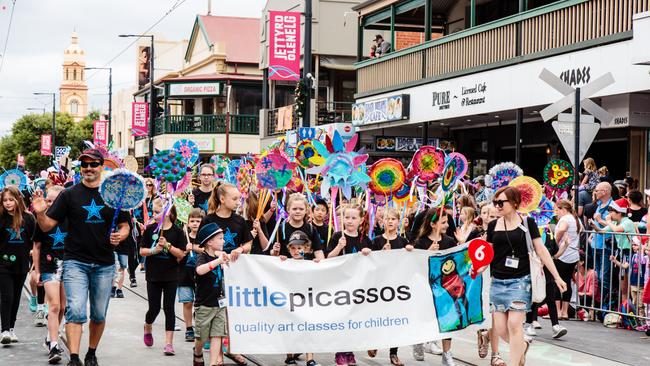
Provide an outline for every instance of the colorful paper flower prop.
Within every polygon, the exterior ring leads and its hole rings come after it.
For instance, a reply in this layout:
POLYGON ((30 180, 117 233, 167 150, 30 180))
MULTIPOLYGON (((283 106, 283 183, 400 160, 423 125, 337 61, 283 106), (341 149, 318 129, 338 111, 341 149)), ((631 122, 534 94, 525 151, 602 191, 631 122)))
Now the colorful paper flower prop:
POLYGON ((174 189, 176 186, 175 184, 182 180, 190 169, 188 164, 184 157, 179 153, 172 149, 173 150, 163 150, 158 152, 152 157, 147 169, 153 177, 161 181, 172 184, 174 189))
POLYGON ((297 162, 304 168, 310 168, 314 166, 318 166, 323 164, 325 160, 318 152, 313 145, 312 140, 301 140, 298 144, 295 150, 295 157, 297 162))
POLYGON ((109 157, 108 158, 104 158, 104 163, 103 165, 104 171, 112 171, 121 168, 121 163, 116 159, 109 157))
POLYGON ((302 179, 298 176, 294 176, 289 182, 287 185, 287 189, 288 189, 295 192, 302 193, 304 190, 304 185, 302 179))
POLYGON ((212 155, 210 159, 210 164, 214 165, 216 175, 220 177, 223 177, 227 170, 230 162, 230 158, 220 155, 212 155))
POLYGON ((543 196, 538 206, 538 208, 530 212, 530 216, 534 219, 538 227, 546 226, 550 223, 554 215, 553 209, 554 209, 553 204, 547 197, 543 196))
POLYGON ((573 167, 569 162, 559 159, 552 160, 545 166, 543 175, 545 184, 555 189, 562 190, 570 188, 573 181, 573 167))
POLYGON ((486 186, 490 188, 495 191, 502 187, 506 186, 514 179, 524 174, 521 168, 515 164, 511 162, 504 162, 494 166, 490 169, 486 178, 486 186))
POLYGON ((321 196, 325 197, 329 197, 330 187, 337 187, 341 189, 346 198, 351 199, 352 187, 360 186, 365 189, 370 181, 365 163, 368 158, 368 154, 361 154, 354 151, 358 137, 356 134, 345 144, 338 131, 334 131, 332 138, 327 134, 325 144, 317 140, 313 140, 313 144, 317 151, 326 160, 323 165, 314 167, 307 170, 308 174, 320 174, 324 177, 321 186, 321 196))
POLYGON ((243 163, 243 159, 235 159, 228 162, 228 168, 225 172, 224 177, 223 177, 225 181, 235 185, 236 181, 237 173, 240 167, 243 163))
POLYGON ((290 162, 284 153, 279 150, 273 150, 264 156, 260 156, 256 161, 255 170, 258 182, 258 187, 272 190, 285 187, 293 177, 293 172, 295 167, 295 163, 290 162))
POLYGON ((192 211, 192 206, 188 201, 184 199, 179 197, 175 197, 174 200, 174 204, 176 208, 177 214, 177 219, 183 223, 186 224, 188 223, 189 216, 191 209, 192 211))
POLYGON ((393 195, 393 200, 399 203, 399 202, 403 202, 407 200, 409 198, 410 194, 410 184, 406 183, 404 183, 393 195))
POLYGON ((125 156, 123 160, 124 166, 126 169, 132 172, 137 172, 139 166, 138 162, 136 158, 130 155, 126 156, 125 156))
POLYGON ((191 186, 192 176, 192 172, 188 171, 182 179, 177 183, 175 188, 173 189, 169 189, 168 187, 168 191, 172 191, 176 194, 180 194, 191 186))
POLYGON ((187 139, 180 139, 174 143, 173 148, 178 154, 180 154, 188 165, 194 165, 198 161, 199 157, 199 151, 198 147, 194 141, 187 139))
POLYGON ((371 191, 378 194, 389 196, 401 189, 405 184, 406 176, 406 172, 401 162, 392 158, 384 158, 378 160, 369 167, 368 174, 370 177, 370 181, 368 186, 371 191))
POLYGON ((444 152, 432 146, 421 146, 414 155, 410 165, 409 178, 417 176, 424 181, 431 181, 437 179, 442 174, 445 164, 445 159, 444 152))
POLYGON ((460 179, 465 173, 467 169, 467 162, 465 158, 462 154, 457 153, 453 153, 447 156, 445 165, 442 174, 441 188, 445 192, 453 191, 457 184, 460 179))
POLYGON ((528 213, 538 208, 538 207, 543 195, 541 186, 534 178, 526 176, 519 176, 511 181, 508 185, 516 188, 519 190, 521 197, 521 202, 517 211, 523 213, 528 213))
POLYGON ((16 186, 20 190, 24 189, 27 185, 27 176, 21 171, 17 169, 11 169, 4 172, 0 177, 0 188, 11 186, 16 186))
POLYGON ((250 187, 254 187, 257 186, 257 177, 255 173, 254 165, 252 160, 245 160, 240 166, 237 172, 236 177, 236 184, 238 189, 243 196, 247 198, 250 187))
POLYGON ((116 228, 116 222, 120 209, 125 211, 134 209, 140 206, 146 197, 146 189, 144 179, 137 174, 125 169, 116 169, 105 176, 101 183, 99 190, 104 203, 115 210, 115 214, 111 226, 110 233, 116 228))
POLYGON ((447 159, 452 159, 455 161, 457 177, 461 179, 464 177, 467 172, 468 168, 468 163, 466 157, 462 154, 457 152, 453 152, 448 155, 447 159))

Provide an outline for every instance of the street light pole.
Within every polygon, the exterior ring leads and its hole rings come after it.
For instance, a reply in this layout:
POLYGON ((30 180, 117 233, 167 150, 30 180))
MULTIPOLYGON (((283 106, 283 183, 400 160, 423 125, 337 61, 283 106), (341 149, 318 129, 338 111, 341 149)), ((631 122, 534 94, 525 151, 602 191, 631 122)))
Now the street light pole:
POLYGON ((150 46, 149 62, 150 66, 149 76, 150 80, 149 97, 149 104, 150 109, 149 118, 149 159, 153 158, 154 148, 154 143, 155 113, 155 91, 153 74, 154 72, 154 35, 135 35, 129 34, 127 35, 119 35, 119 37, 127 38, 131 37, 135 37, 139 38, 146 37, 150 38, 151 43, 150 46))
POLYGON ((112 101, 112 67, 85 67, 84 70, 109 70, 109 82, 108 91, 109 95, 108 106, 108 139, 107 143, 109 146, 112 139, 112 101))
POLYGON ((52 101, 52 145, 56 147, 55 137, 56 139, 55 122, 55 101, 56 93, 47 93, 37 92, 32 94, 37 95, 52 95, 53 100, 52 101))

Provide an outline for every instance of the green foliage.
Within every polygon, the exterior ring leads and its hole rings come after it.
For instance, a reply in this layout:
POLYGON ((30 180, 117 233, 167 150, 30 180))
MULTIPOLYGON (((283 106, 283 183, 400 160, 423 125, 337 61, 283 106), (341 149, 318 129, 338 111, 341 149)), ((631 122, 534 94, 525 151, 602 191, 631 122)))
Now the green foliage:
MULTIPOLYGON (((52 114, 28 114, 17 120, 13 125, 11 134, 0 139, 0 166, 9 169, 16 168, 17 154, 22 154, 25 158, 26 169, 35 173, 45 169, 51 165, 51 157, 40 155, 40 135, 45 134, 51 134, 52 128, 52 114)), ((99 112, 91 112, 88 116, 76 124, 69 114, 56 113, 56 146, 71 146, 70 157, 76 157, 84 147, 82 141, 87 140, 92 141, 93 127, 93 118, 98 120, 99 112)))

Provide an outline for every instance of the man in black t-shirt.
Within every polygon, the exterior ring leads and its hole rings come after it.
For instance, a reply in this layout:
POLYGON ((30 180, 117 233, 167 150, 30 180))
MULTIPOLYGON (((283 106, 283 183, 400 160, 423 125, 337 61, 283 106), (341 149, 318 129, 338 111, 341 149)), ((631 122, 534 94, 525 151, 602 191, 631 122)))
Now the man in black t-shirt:
POLYGON ((69 366, 98 366, 95 352, 104 330, 106 313, 110 296, 112 281, 114 274, 114 248, 129 236, 128 214, 123 211, 118 213, 117 230, 110 232, 115 211, 106 206, 99 192, 104 159, 98 149, 87 149, 80 155, 82 182, 63 191, 49 209, 41 192, 35 192, 33 199, 33 210, 42 231, 48 232, 67 219, 69 232, 65 239, 65 249, 63 267, 63 282, 68 302, 66 308, 66 331, 70 356, 69 366), (87 321, 86 306, 90 300, 89 347, 83 365, 79 357, 79 350, 83 323, 87 321))
POLYGON ((207 214, 208 211, 209 201, 214 185, 215 176, 215 172, 213 166, 208 164, 206 164, 201 167, 200 174, 200 181, 201 185, 197 188, 192 191, 192 195, 190 198, 190 203, 196 208, 200 208, 207 214))

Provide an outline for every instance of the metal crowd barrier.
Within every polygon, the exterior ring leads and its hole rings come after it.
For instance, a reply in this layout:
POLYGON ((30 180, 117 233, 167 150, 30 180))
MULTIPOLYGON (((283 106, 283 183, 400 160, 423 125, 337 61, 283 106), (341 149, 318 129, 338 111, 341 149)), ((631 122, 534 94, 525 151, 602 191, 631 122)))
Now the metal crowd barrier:
MULTIPOLYGON (((593 290, 595 296, 587 297, 587 288, 582 289, 583 295, 576 294, 578 301, 576 309, 584 309, 594 311, 594 315, 598 320, 598 313, 612 313, 635 319, 633 326, 650 324, 650 319, 642 300, 645 281, 649 273, 642 274, 647 261, 646 250, 650 251, 650 234, 604 233, 591 230, 585 230, 581 232, 580 249, 585 253, 585 270, 584 274, 585 288, 589 270, 594 270, 598 285, 593 290), (630 244, 630 249, 619 249, 617 241, 626 236, 630 244), (627 300, 634 304, 634 311, 621 312, 621 305, 627 300), (602 249, 595 249, 597 234, 602 236, 604 245, 602 249), (631 275, 634 264, 638 266, 635 280, 637 286, 631 286, 632 280, 631 275), (634 254, 632 247, 635 241, 640 245, 638 251, 634 254), (617 266, 610 258, 611 254, 615 256, 621 267, 617 266), (624 263, 628 264, 628 268, 622 268, 624 263)), ((575 283, 579 293, 579 283, 575 283)), ((579 275, 576 271, 576 281, 579 275)))

